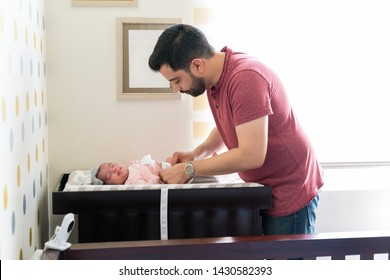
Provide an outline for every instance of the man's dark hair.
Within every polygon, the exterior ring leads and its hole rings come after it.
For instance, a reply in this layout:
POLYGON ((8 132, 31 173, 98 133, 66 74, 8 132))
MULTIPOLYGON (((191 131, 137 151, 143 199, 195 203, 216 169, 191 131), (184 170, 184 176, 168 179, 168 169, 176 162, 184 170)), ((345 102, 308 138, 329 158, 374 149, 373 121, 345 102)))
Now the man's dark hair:
POLYGON ((215 52, 213 47, 209 44, 205 35, 198 29, 192 26, 183 24, 177 24, 166 29, 160 36, 149 59, 149 67, 154 71, 159 71, 162 65, 167 64, 175 71, 180 69, 189 70, 189 67, 192 60, 196 58, 209 58, 213 56, 215 52))

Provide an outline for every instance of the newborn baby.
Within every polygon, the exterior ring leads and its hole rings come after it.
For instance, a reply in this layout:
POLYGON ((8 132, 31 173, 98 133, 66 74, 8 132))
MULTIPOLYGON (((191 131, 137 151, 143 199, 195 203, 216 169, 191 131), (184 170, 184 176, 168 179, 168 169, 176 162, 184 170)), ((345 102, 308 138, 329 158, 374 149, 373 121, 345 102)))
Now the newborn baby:
POLYGON ((134 160, 130 162, 129 166, 126 166, 120 163, 108 162, 103 163, 97 167, 93 168, 91 172, 92 185, 121 185, 150 184, 164 184, 159 175, 162 170, 170 166, 170 164, 166 162, 159 162, 152 159, 150 155, 146 155, 140 160, 134 160))

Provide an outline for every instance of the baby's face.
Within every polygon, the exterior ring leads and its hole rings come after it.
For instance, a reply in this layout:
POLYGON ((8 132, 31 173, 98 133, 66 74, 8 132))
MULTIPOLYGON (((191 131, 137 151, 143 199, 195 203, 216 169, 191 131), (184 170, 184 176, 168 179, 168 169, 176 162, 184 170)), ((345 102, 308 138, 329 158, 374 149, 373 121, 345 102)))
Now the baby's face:
POLYGON ((118 163, 102 163, 100 167, 99 171, 96 177, 104 182, 104 184, 111 185, 117 185, 124 184, 126 180, 128 177, 128 169, 125 165, 118 163))

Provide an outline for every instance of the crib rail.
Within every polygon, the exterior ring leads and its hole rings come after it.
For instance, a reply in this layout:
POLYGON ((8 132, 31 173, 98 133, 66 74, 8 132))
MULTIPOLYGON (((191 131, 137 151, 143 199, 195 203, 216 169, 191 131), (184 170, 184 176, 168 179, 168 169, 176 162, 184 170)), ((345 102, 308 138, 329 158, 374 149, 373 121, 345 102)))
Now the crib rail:
POLYGON ((342 260, 349 256, 359 255, 361 260, 374 259, 374 254, 387 254, 387 259, 390 259, 390 232, 371 232, 367 233, 357 232, 350 232, 346 233, 327 233, 308 235, 288 235, 209 238, 164 240, 95 243, 86 243, 74 244, 61 255, 61 259, 85 259, 92 260, 99 259, 110 260, 132 259, 139 260, 200 260, 204 259, 211 260, 230 260, 269 259, 280 260, 294 258, 308 259, 312 260, 321 257, 329 257, 333 260, 342 260))

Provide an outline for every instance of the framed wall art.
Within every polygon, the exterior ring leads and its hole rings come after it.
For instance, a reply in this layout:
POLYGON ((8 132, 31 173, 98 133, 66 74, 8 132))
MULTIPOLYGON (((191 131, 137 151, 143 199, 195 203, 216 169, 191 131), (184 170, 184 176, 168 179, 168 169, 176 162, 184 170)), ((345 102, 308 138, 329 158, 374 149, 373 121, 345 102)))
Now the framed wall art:
POLYGON ((138 0, 72 0, 72 5, 75 6, 137 6, 138 4, 138 0))
POLYGON ((155 18, 117 18, 117 100, 142 99, 180 99, 182 94, 174 93, 168 81, 158 72, 157 73, 151 70, 148 65, 148 61, 149 57, 153 51, 154 46, 161 33, 168 27, 181 22, 181 19, 155 18))

